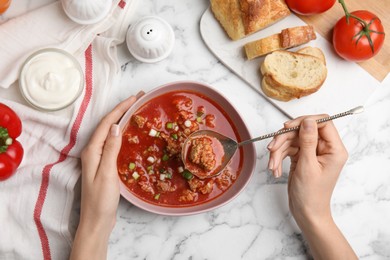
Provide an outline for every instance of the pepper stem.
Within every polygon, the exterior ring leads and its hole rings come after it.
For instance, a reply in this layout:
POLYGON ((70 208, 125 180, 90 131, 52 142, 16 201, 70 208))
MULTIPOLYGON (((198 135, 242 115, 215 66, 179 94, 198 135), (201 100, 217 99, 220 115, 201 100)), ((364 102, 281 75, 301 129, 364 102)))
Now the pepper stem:
POLYGON ((13 143, 13 140, 10 136, 9 138, 8 130, 6 128, 0 127, 0 154, 6 152, 9 146, 13 143))

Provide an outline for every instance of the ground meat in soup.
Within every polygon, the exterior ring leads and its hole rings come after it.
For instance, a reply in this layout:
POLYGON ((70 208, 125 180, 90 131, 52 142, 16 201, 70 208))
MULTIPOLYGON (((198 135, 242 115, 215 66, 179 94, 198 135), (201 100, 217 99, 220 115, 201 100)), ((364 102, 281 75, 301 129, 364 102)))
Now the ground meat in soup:
POLYGON ((216 163, 215 156, 212 145, 212 140, 206 137, 200 137, 202 138, 197 138, 193 140, 192 141, 190 151, 190 156, 189 158, 191 162, 199 166, 205 170, 210 171, 214 168, 216 163))
POLYGON ((176 186, 172 185, 173 184, 169 181, 157 181, 157 189, 158 187, 159 191, 166 192, 171 192, 176 190, 176 186))
POLYGON ((198 196, 198 194, 197 193, 187 189, 188 190, 184 190, 182 194, 179 198, 179 201, 184 202, 192 202, 197 200, 198 196))
POLYGON ((146 118, 143 117, 139 115, 135 115, 134 117, 133 115, 133 120, 136 125, 140 128, 143 128, 146 122, 146 118))

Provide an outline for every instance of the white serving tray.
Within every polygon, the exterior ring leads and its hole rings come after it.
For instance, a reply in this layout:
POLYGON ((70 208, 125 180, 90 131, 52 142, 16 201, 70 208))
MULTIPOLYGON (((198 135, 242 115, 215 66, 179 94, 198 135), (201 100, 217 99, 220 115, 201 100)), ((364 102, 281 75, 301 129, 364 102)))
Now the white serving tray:
POLYGON ((227 35, 215 18, 210 8, 208 8, 201 18, 200 25, 200 32, 205 43, 214 55, 226 66, 246 82, 250 86, 289 117, 294 118, 302 115, 313 114, 326 113, 330 115, 346 111, 357 106, 364 105, 369 97, 381 84, 367 72, 355 63, 346 61, 340 58, 334 51, 332 46, 327 40, 317 33, 317 39, 297 48, 290 50, 296 50, 305 46, 311 46, 318 47, 322 49, 326 58, 328 73, 327 79, 319 91, 309 96, 287 102, 283 102, 271 99, 265 96, 260 87, 261 75, 259 68, 264 58, 259 58, 249 61, 247 60, 242 46, 248 42, 268 36, 280 32, 282 29, 306 24, 303 21, 293 14, 267 28, 245 38, 237 41, 232 41, 227 35))

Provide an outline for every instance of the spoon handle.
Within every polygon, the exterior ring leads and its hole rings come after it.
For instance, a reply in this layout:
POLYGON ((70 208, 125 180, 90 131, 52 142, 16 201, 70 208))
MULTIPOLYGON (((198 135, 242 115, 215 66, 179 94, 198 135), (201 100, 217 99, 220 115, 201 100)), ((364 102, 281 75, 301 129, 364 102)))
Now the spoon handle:
MULTIPOLYGON (((273 137, 279 135, 294 131, 298 131, 300 128, 299 124, 298 126, 287 128, 280 129, 279 131, 267 134, 251 139, 238 143, 238 147, 239 147, 246 144, 258 141, 273 137)), ((317 123, 321 123, 339 118, 346 116, 351 115, 357 114, 363 112, 364 110, 363 106, 359 106, 357 107, 352 109, 344 112, 327 117, 318 119, 316 121, 317 123)))

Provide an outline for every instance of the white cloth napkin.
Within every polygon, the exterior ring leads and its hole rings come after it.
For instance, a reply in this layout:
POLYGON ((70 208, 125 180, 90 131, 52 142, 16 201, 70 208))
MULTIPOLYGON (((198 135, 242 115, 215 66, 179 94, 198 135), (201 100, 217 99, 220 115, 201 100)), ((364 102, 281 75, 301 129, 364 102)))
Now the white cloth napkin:
POLYGON ((36 50, 47 46, 65 49, 76 57, 85 71, 85 88, 79 99, 69 109, 70 118, 37 111, 27 106, 2 98, 0 100, 16 111, 23 123, 23 131, 18 140, 23 144, 25 155, 17 173, 7 180, 0 183, 0 259, 68 259, 75 228, 69 223, 75 196, 79 195, 75 188, 80 175, 80 153, 98 122, 106 112, 105 98, 120 74, 116 53, 116 46, 124 41, 127 28, 136 5, 136 0, 114 0, 112 10, 106 19, 96 25, 82 26, 73 22, 65 15, 59 2, 48 5, 0 25, 0 51, 0 86, 7 88, 16 80, 20 67, 27 55, 36 50))

